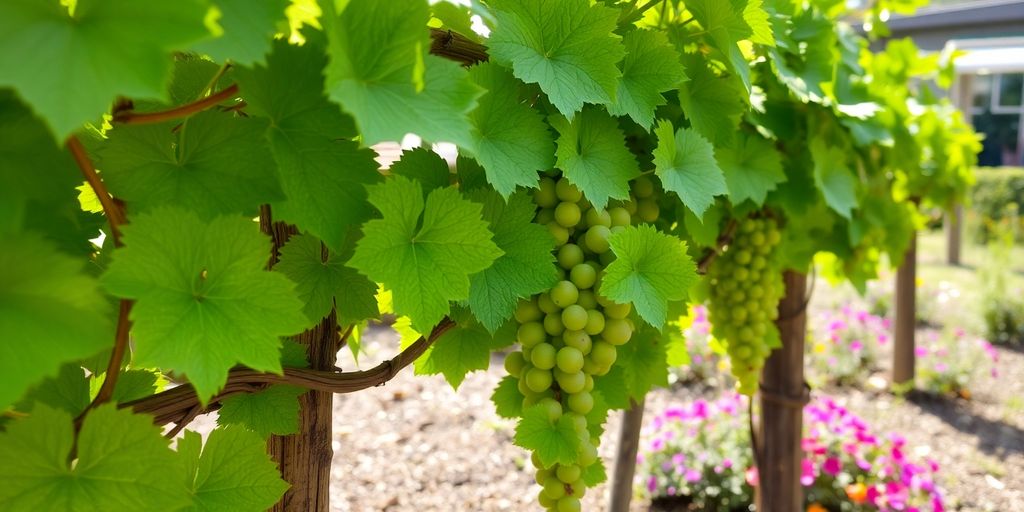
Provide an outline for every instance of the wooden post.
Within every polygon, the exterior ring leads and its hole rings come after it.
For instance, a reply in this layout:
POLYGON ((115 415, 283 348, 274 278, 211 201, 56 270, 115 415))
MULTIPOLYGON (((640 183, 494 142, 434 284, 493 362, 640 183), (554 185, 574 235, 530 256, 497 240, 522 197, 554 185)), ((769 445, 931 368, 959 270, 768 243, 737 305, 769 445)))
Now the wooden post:
POLYGON ((961 257, 963 210, 962 205, 956 205, 952 211, 946 214, 947 255, 947 261, 950 266, 959 266, 961 263, 961 257))
MULTIPOLYGON (((332 440, 333 393, 310 390, 300 396, 299 429, 297 434, 286 436, 272 436, 268 441, 267 450, 278 464, 282 477, 290 486, 285 495, 271 510, 275 512, 329 512, 330 471, 333 455, 332 440)), ((311 369, 324 370, 335 370, 336 356, 339 346, 339 332, 335 314, 333 312, 315 327, 295 337, 296 341, 307 346, 307 355, 311 369)), ((272 221, 269 206, 261 209, 261 229, 272 236, 274 252, 271 265, 276 262, 279 250, 296 231, 294 226, 272 221)))
POLYGON ((802 434, 802 413, 807 397, 803 368, 804 346, 806 327, 806 274, 789 271, 784 273, 785 293, 778 306, 779 317, 776 323, 781 334, 782 348, 773 351, 766 362, 762 375, 760 397, 761 408, 759 422, 757 446, 760 453, 755 455, 758 462, 759 484, 756 489, 756 509, 760 512, 791 512, 803 510, 803 495, 800 481, 802 456, 801 442, 802 434))
POLYGON ((639 402, 631 400, 631 407, 623 412, 623 417, 618 444, 613 478, 611 484, 611 495, 609 505, 609 512, 628 512, 633 492, 633 482, 635 471, 644 406, 644 401, 642 397, 639 402))
POLYGON ((902 265, 897 270, 895 288, 894 349, 894 354, 892 380, 894 386, 913 384, 915 369, 915 336, 916 316, 915 312, 916 304, 916 231, 913 235, 902 265))

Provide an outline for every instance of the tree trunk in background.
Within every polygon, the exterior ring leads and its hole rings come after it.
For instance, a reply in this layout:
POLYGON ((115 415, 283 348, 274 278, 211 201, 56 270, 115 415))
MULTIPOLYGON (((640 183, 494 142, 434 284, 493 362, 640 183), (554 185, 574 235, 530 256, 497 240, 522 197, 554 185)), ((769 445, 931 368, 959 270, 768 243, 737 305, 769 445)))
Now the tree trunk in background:
POLYGON ((764 367, 759 395, 761 405, 757 440, 759 481, 756 491, 756 504, 758 512, 791 512, 803 510, 803 496, 800 482, 802 453, 801 447, 803 406, 806 402, 807 392, 804 379, 803 362, 806 327, 806 274, 788 271, 784 273, 785 293, 778 306, 779 318, 776 323, 781 335, 782 348, 772 352, 764 367))
POLYGON ((946 214, 947 255, 948 265, 957 266, 961 265, 961 247, 962 243, 961 238, 962 234, 963 210, 962 205, 957 205, 952 211, 946 214))
POLYGON ((903 263, 897 270, 896 276, 894 334, 894 353, 892 382, 894 386, 898 386, 908 384, 913 385, 915 369, 915 360, 916 288, 916 231, 913 235, 903 263))
POLYGON ((628 512, 633 492, 633 485, 644 407, 644 398, 638 402, 631 400, 631 407, 623 412, 623 417, 618 444, 613 478, 611 484, 611 495, 609 505, 609 512, 628 512))
MULTIPOLYGON (((283 479, 289 483, 290 487, 282 499, 271 510, 275 512, 329 512, 330 473, 333 454, 332 444, 332 413, 333 397, 331 393, 310 390, 300 396, 299 433, 287 436, 272 436, 268 441, 268 451, 278 464, 283 479)), ((307 355, 312 369, 323 370, 334 370, 339 338, 335 314, 333 312, 318 325, 294 338, 298 342, 307 346, 307 355)), ((272 221, 269 207, 262 207, 260 218, 261 229, 272 236, 274 245, 274 255, 272 265, 277 259, 278 251, 296 231, 294 226, 272 221)))

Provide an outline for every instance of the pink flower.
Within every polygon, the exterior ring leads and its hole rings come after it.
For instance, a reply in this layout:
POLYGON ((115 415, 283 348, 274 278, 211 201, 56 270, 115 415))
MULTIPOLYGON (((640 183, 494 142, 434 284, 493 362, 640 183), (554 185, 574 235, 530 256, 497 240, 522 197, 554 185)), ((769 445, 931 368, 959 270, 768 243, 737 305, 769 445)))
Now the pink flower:
POLYGON ((656 477, 652 475, 647 479, 646 486, 648 491, 652 493, 657 489, 657 481, 656 477))
POLYGON ((832 476, 835 476, 839 474, 842 468, 841 462, 838 458, 834 457, 828 457, 824 462, 821 467, 822 471, 832 476))
POLYGON ((850 345, 850 349, 854 351, 859 351, 863 349, 864 348, 864 344, 859 340, 853 340, 850 345))
POLYGON ((759 482, 759 475, 758 470, 756 466, 752 466, 745 471, 745 480, 747 484, 753 487, 757 486, 759 482))
POLYGON ((685 478, 687 482, 698 482, 701 478, 701 473, 694 469, 690 469, 686 471, 684 478, 685 478))
POLYGON ((800 482, 804 487, 813 485, 815 479, 814 468, 814 463, 809 459, 803 459, 801 466, 801 473, 800 482))

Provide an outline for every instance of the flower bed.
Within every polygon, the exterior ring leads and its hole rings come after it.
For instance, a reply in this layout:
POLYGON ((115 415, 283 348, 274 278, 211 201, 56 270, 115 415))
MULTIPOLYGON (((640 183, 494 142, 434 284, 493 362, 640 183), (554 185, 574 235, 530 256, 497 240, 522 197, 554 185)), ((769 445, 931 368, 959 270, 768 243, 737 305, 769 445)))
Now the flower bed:
MULTIPOLYGON (((805 408, 805 432, 801 482, 804 486, 808 511, 875 511, 938 512, 945 509, 942 494, 935 482, 938 465, 933 461, 917 457, 909 450, 903 437, 897 434, 878 435, 861 419, 828 397, 818 397, 805 408)), ((727 394, 714 401, 697 400, 685 406, 669 408, 654 417, 645 429, 645 438, 638 456, 638 476, 641 495, 653 501, 671 500, 688 504, 698 510, 719 511, 749 510, 758 480, 752 457, 746 412, 748 399, 736 394, 727 394)))

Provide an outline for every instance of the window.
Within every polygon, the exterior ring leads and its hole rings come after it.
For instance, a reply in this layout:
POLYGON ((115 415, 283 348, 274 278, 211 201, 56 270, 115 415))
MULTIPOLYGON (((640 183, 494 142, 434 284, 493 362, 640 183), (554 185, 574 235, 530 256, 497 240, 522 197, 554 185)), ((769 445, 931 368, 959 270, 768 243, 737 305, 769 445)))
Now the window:
POLYGON ((983 149, 979 156, 979 164, 987 166, 1015 166, 1024 165, 1024 132, 1020 129, 1024 121, 1024 73, 1005 73, 988 75, 975 75, 971 81, 971 106, 972 122, 977 132, 984 134, 983 149))
POLYGON ((998 107, 1020 107, 1022 104, 1022 92, 1024 92, 1024 74, 1018 73, 1016 74, 1007 74, 999 75, 999 86, 998 107))

